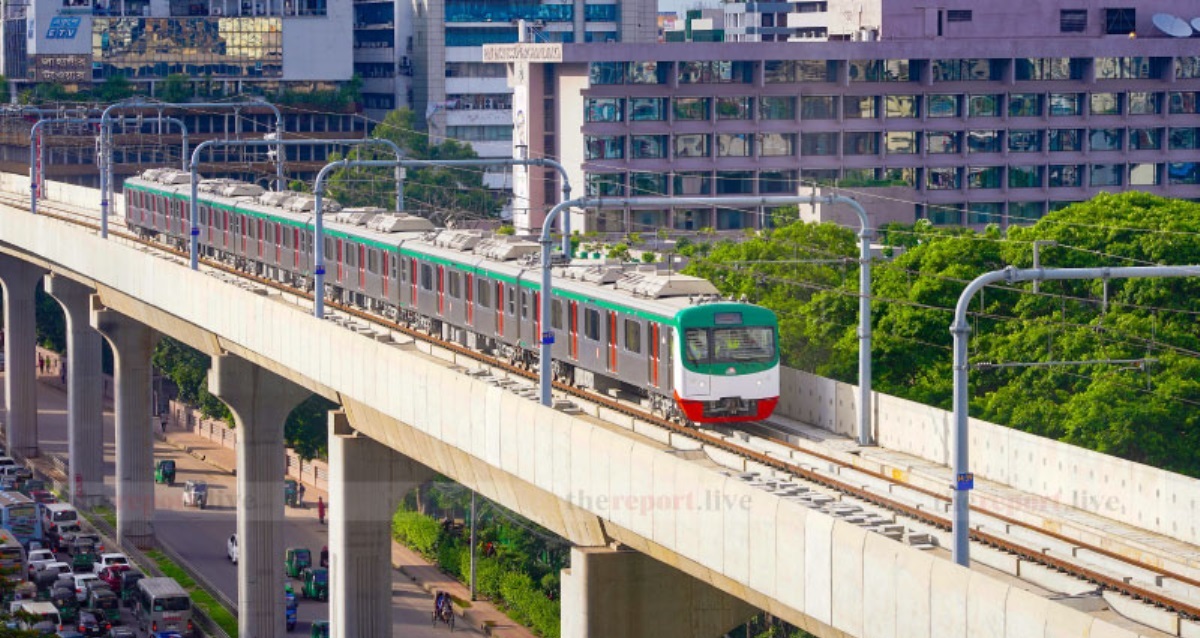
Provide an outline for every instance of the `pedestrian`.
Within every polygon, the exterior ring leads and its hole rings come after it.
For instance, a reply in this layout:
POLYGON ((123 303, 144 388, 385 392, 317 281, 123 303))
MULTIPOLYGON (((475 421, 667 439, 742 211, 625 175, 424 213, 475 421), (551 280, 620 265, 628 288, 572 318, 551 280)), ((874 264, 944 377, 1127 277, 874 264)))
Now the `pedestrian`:
POLYGON ((160 415, 160 419, 161 431, 165 435, 167 427, 168 419, 167 415, 168 414, 164 413, 160 415))
POLYGON ((305 492, 305 487, 302 483, 298 485, 298 503, 299 507, 304 508, 305 492))
POLYGON ((43 374, 45 370, 45 361, 44 356, 40 353, 38 353, 37 358, 37 362, 39 374, 43 374))
POLYGON ((67 361, 65 355, 63 355, 60 360, 60 381, 65 387, 67 380, 67 361))
POLYGON ((323 526, 325 523, 325 516, 326 504, 323 500, 323 497, 319 496, 318 499, 317 507, 319 523, 323 526))

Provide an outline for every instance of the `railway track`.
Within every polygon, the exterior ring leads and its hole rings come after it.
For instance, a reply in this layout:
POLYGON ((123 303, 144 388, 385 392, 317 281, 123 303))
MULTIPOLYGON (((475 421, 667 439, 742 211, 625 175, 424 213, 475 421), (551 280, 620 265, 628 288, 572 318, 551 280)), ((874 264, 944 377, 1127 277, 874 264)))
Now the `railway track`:
MULTIPOLYGON (((808 505, 844 517, 847 510, 863 512, 855 517, 875 530, 895 537, 895 527, 902 524, 911 535, 910 523, 946 532, 951 528, 950 518, 939 513, 951 502, 947 494, 898 481, 881 473, 858 467, 834 455, 804 448, 777 438, 761 437, 769 446, 757 445, 753 435, 731 436, 729 432, 689 427, 653 415, 637 404, 594 393, 585 389, 556 383, 553 388, 562 395, 584 403, 594 415, 601 407, 735 456, 761 468, 780 473, 772 478, 730 467, 730 472, 761 487, 797 497, 808 505), (884 486, 895 486, 926 501, 925 506, 891 496, 891 489, 874 489, 840 477, 840 471, 850 471, 884 486), (861 502, 888 514, 872 514, 857 505, 846 507, 848 502, 861 502), (765 447, 787 450, 787 456, 757 449, 765 447), (796 455, 808 460, 810 464, 795 461, 796 455), (826 470, 816 469, 818 464, 826 464, 826 470), (941 504, 932 509, 927 503, 941 504)), ((1093 585, 1097 591, 1111 590, 1179 614, 1182 619, 1200 620, 1200 579, 1132 559, 1105 547, 1053 532, 984 508, 972 507, 972 512, 1024 532, 1004 535, 976 528, 969 533, 972 540, 1009 555, 1074 577, 1093 585), (1036 542, 1038 538, 1088 551, 1109 561, 1109 566, 1090 565, 1046 551, 1046 542, 1036 542), (1195 589, 1196 597, 1173 593, 1146 582, 1148 574, 1195 589), (1136 579, 1121 573, 1121 564, 1143 577, 1136 579)), ((471 359, 496 373, 536 382, 537 373, 363 310, 328 300, 325 305, 345 315, 393 331, 460 357, 471 359)), ((222 262, 201 258, 201 263, 208 268, 233 275, 295 298, 312 302, 312 295, 306 291, 232 267, 222 262)), ((93 215, 49 201, 39 203, 39 214, 95 230, 100 227, 93 215)), ((171 254, 187 262, 188 252, 157 242, 144 240, 110 224, 109 235, 131 243, 171 254)), ((0 202, 28 210, 27 198, 0 191, 0 202)))

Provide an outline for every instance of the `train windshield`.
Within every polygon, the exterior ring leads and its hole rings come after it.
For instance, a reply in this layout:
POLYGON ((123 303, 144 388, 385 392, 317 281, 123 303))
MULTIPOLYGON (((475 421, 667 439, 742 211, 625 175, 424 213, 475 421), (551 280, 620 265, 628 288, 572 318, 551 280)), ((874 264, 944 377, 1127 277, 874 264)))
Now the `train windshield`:
POLYGON ((741 326, 722 328, 693 328, 685 330, 686 354, 687 360, 693 364, 710 364, 769 363, 775 360, 775 333, 772 327, 746 327, 741 326))

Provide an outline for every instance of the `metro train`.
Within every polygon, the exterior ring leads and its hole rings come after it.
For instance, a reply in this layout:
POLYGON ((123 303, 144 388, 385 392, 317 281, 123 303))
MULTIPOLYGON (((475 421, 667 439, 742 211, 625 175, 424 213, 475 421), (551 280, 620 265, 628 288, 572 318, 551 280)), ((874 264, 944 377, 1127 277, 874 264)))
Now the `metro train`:
MULTIPOLYGON (((551 314, 555 380, 640 402, 654 413, 680 422, 721 423, 763 420, 773 412, 779 397, 778 321, 772 311, 755 305, 722 300, 709 280, 667 272, 654 265, 594 263, 555 264, 551 314)), ((369 310, 430 334, 527 368, 536 366, 540 334, 540 246, 534 241, 473 230, 438 229, 425 218, 373 208, 345 208, 325 199, 326 298, 369 310)), ((254 184, 224 179, 200 181, 198 204, 201 253, 246 272, 309 290, 313 287, 313 195, 293 192, 267 192, 254 184)), ((190 174, 172 169, 152 169, 124 182, 126 226, 141 237, 186 249, 189 236, 190 174)))

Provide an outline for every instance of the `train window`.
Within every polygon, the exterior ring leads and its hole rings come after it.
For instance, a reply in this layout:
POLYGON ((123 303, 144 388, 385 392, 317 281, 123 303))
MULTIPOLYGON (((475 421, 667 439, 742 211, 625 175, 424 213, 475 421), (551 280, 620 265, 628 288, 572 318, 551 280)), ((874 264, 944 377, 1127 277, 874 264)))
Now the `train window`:
POLYGON ((275 243, 275 224, 267 224, 265 231, 265 238, 268 243, 275 243))
POLYGON ((372 249, 368 251, 368 263, 367 267, 368 271, 374 274, 378 274, 379 272, 378 259, 379 261, 379 255, 377 249, 372 249))
POLYGON ((292 248, 292 233, 284 231, 285 232, 281 232, 281 239, 280 244, 285 248, 292 248))
POLYGON ((345 262, 347 266, 357 266, 357 250, 354 250, 354 245, 348 242, 347 241, 346 249, 345 262))
POLYGON ((433 269, 431 265, 427 264, 422 264, 420 273, 422 290, 433 290, 433 269))
POLYGON ((324 251, 326 259, 327 258, 334 254, 334 241, 332 238, 326 237, 324 251))
POLYGON ((511 287, 508 287, 507 291, 508 309, 508 313, 506 314, 514 315, 516 314, 515 305, 516 301, 516 297, 515 288, 511 287))
POLYGON ((709 333, 707 329, 699 328, 690 328, 685 331, 685 355, 689 363, 695 364, 708 362, 710 358, 709 343, 709 333))
POLYGON ((585 309, 584 316, 584 328, 583 332, 585 337, 594 341, 599 341, 600 333, 600 311, 593 309, 585 309))
POLYGON ((460 273, 452 272, 450 274, 449 272, 448 291, 451 297, 456 299, 461 298, 461 277, 460 273))
POLYGON ((527 292, 523 290, 521 293, 521 315, 522 319, 528 318, 529 302, 529 296, 527 292))
POLYGON ((203 226, 208 224, 208 213, 209 211, 207 207, 199 207, 199 224, 203 226))
POLYGON ((551 306, 551 324, 554 329, 562 329, 563 325, 562 308, 562 304, 560 300, 553 300, 551 306))
POLYGON ((636 353, 641 353, 642 330, 642 326, 638 321, 631 319, 624 319, 625 331, 625 347, 629 352, 636 353))
POLYGON ((482 279, 477 280, 476 301, 477 305, 481 308, 491 308, 491 285, 489 281, 482 279))

